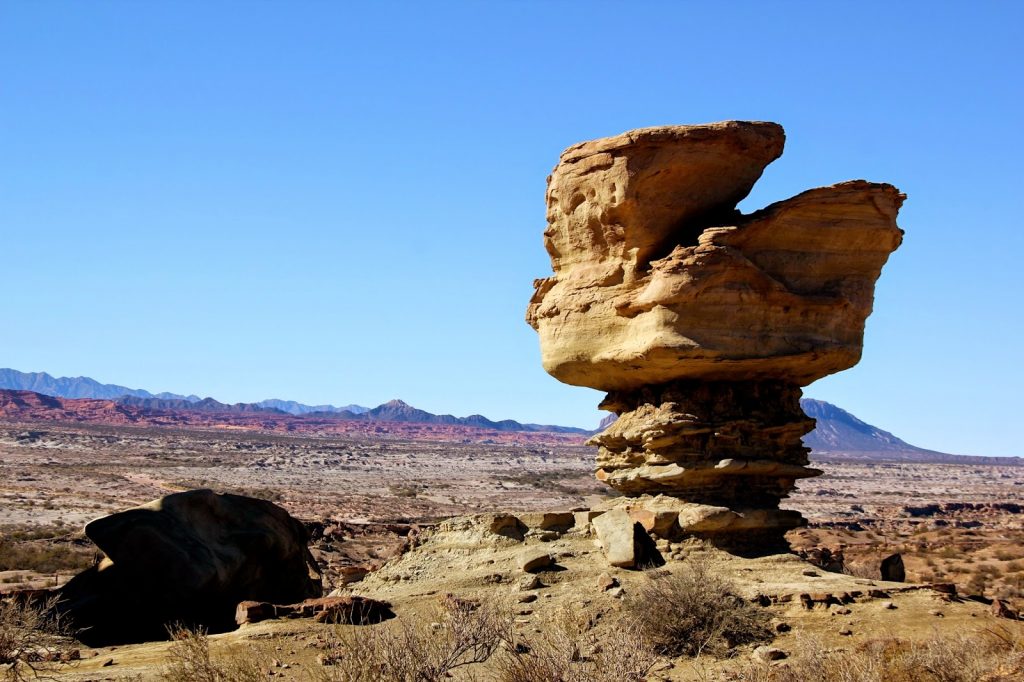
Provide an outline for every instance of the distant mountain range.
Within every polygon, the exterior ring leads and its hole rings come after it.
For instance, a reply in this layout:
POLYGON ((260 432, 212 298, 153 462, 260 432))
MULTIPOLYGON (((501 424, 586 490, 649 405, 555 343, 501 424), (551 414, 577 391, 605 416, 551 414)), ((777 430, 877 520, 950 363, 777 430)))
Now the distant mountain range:
MULTIPOLYGON (((154 393, 141 389, 134 389, 112 384, 104 384, 87 377, 64 377, 56 378, 44 372, 27 373, 7 368, 0 368, 0 389, 25 390, 56 397, 117 400, 126 396, 164 401, 165 409, 185 409, 185 403, 211 402, 219 406, 224 405, 210 398, 202 399, 195 395, 183 395, 166 392, 154 393)), ((269 399, 251 404, 295 415, 311 413, 334 413, 347 411, 357 415, 371 409, 354 404, 340 407, 329 405, 310 406, 293 401, 269 399)), ((197 408, 209 410, 211 404, 197 408)))
POLYGON ((891 433, 866 423, 844 410, 827 402, 806 398, 801 400, 801 405, 807 415, 816 419, 816 428, 804 437, 804 444, 812 449, 812 457, 821 460, 858 460, 969 464, 1024 465, 1024 459, 1017 457, 991 457, 967 455, 956 455, 929 450, 910 445, 891 433))
POLYGON ((186 396, 170 393, 154 394, 141 389, 134 389, 111 384, 102 384, 88 377, 67 377, 55 378, 44 372, 36 372, 26 373, 6 368, 0 368, 0 389, 25 390, 51 396, 71 398, 89 398, 115 400, 124 396, 131 396, 143 398, 175 399, 193 402, 201 400, 197 395, 186 396))
MULTIPOLYGON (((373 408, 354 405, 339 407, 328 405, 311 406, 292 401, 270 399, 254 403, 225 404, 213 399, 167 393, 154 394, 144 390, 100 383, 88 377, 55 378, 45 373, 25 373, 10 369, 0 369, 0 394, 0 415, 11 417, 90 420, 123 419, 130 421, 160 415, 156 423, 164 423, 169 414, 183 417, 170 423, 198 423, 209 425, 218 419, 217 415, 238 419, 251 426, 292 430, 308 422, 366 424, 368 429, 377 423, 428 425, 422 428, 466 428, 479 431, 557 434, 559 438, 576 435, 581 437, 597 432, 579 428, 549 425, 525 424, 512 420, 493 421, 481 415, 462 417, 432 414, 396 399, 373 408), (78 406, 44 400, 41 396, 110 401, 104 406, 92 404, 78 406), (16 395, 16 391, 29 391, 42 396, 16 395)), ((807 414, 817 420, 817 427, 803 439, 816 460, 928 462, 936 463, 1023 465, 1020 457, 987 457, 954 455, 918 448, 879 428, 866 423, 841 408, 823 401, 803 398, 801 404, 807 414)), ((609 414, 601 420, 598 430, 602 430, 615 421, 615 415, 609 414)))
MULTIPOLYGON (((100 383, 88 377, 68 378, 55 378, 45 373, 25 373, 10 369, 0 369, 0 390, 17 391, 28 391, 46 396, 74 399, 109 400, 140 412, 225 414, 230 415, 289 415, 305 417, 376 422, 391 422, 461 426, 507 432, 538 432, 587 435, 592 433, 585 429, 553 425, 525 424, 512 420, 493 421, 479 414, 466 417, 438 415, 413 407, 400 400, 393 400, 374 408, 352 405, 341 407, 329 405, 311 406, 295 402, 271 399, 255 403, 226 404, 213 399, 167 393, 153 394, 145 390, 100 383)), ((34 403, 38 410, 44 403, 34 403)))

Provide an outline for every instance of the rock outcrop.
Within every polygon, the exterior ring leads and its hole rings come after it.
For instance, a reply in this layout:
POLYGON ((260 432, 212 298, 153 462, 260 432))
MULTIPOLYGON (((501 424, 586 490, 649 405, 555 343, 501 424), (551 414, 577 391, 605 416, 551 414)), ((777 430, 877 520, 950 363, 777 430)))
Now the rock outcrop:
POLYGON ((166 626, 173 624, 202 627, 212 632, 234 629, 237 604, 246 600, 290 605, 322 594, 319 572, 307 548, 308 536, 302 524, 276 505, 259 499, 198 489, 167 496, 144 505, 94 520, 84 530, 106 556, 98 565, 79 574, 60 591, 60 606, 81 640, 92 646, 159 639, 167 635, 166 626))
POLYGON ((903 239, 895 219, 904 197, 894 186, 857 180, 811 190, 746 216, 736 209, 766 167, 783 153, 784 131, 775 123, 733 121, 708 125, 649 128, 569 147, 548 180, 545 243, 555 275, 537 281, 526 319, 539 333, 544 369, 560 380, 609 392, 601 407, 620 417, 590 443, 599 446, 597 477, 629 496, 666 494, 709 509, 687 509, 688 517, 702 519, 692 533, 720 538, 740 532, 763 547, 781 542, 783 532, 803 522, 798 514, 778 512, 778 504, 801 478, 815 475, 800 438, 815 426, 800 407, 801 386, 854 365, 860 359, 865 321, 872 309, 874 285, 888 257, 903 239))

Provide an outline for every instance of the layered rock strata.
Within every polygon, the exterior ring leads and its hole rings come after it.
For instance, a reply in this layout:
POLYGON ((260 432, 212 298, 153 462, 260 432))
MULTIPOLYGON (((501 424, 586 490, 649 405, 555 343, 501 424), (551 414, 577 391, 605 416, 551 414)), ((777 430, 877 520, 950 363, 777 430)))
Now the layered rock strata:
POLYGON ((903 239, 895 219, 904 197, 894 186, 857 180, 810 190, 746 216, 735 209, 769 164, 783 153, 784 131, 775 123, 733 121, 708 125, 649 128, 569 147, 548 180, 545 243, 555 275, 537 281, 526 319, 539 332, 544 369, 563 382, 609 391, 601 406, 620 418, 590 442, 599 446, 597 477, 628 496, 669 495, 705 510, 686 509, 693 534, 724 535, 740 532, 768 543, 802 522, 800 515, 777 510, 798 479, 813 475, 801 438, 815 426, 799 406, 802 385, 854 365, 860 359, 865 321, 873 305, 874 285, 887 258, 903 239))

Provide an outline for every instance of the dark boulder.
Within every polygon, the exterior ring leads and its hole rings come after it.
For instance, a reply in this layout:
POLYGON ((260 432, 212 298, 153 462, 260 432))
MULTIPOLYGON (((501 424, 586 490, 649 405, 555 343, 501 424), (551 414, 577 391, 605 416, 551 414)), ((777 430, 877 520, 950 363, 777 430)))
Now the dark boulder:
POLYGON ((905 567, 901 554, 895 553, 881 560, 879 570, 881 579, 894 582, 903 582, 906 580, 905 567))
POLYGON ((294 603, 323 594, 318 568, 307 547, 308 535, 303 525, 278 506, 264 500, 204 490, 194 490, 175 494, 92 521, 84 528, 87 535, 106 555, 101 563, 79 574, 60 590, 60 607, 86 645, 96 646, 166 638, 168 626, 179 624, 218 633, 235 628, 235 606, 246 600, 284 604, 294 603))

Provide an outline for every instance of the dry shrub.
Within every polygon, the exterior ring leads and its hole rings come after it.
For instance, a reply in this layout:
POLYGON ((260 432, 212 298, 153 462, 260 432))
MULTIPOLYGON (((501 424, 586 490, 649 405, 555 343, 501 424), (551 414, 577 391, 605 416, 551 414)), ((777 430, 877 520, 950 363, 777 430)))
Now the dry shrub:
POLYGON ((54 670, 61 663, 68 663, 71 659, 71 641, 64 634, 64 628, 54 609, 56 597, 45 599, 27 599, 9 598, 0 600, 0 679, 12 681, 28 680, 54 670))
POLYGON ((713 570, 708 561, 698 558, 687 562, 679 573, 653 572, 648 582, 626 601, 624 611, 640 633, 659 653, 671 656, 708 654, 718 656, 728 655, 730 649, 738 645, 771 640, 768 613, 739 596, 733 583, 713 570))
POLYGON ((490 603, 480 605, 460 599, 448 597, 427 619, 414 621, 398 620, 375 626, 338 626, 327 645, 327 652, 320 657, 325 666, 316 677, 320 680, 334 682, 438 682, 451 676, 452 671, 489 660, 502 644, 511 640, 513 618, 511 610, 502 604, 490 603))
POLYGON ((801 638, 792 656, 780 664, 750 664, 727 679, 749 682, 1007 682, 1024 678, 1024 642, 1003 630, 970 635, 934 636, 927 640, 916 642, 894 639, 872 640, 850 650, 828 650, 819 639, 809 637, 801 638))
POLYGON ((500 682, 643 682, 658 661, 651 646, 635 626, 627 623, 617 623, 598 636, 580 615, 565 610, 557 621, 560 626, 548 631, 539 639, 520 642, 508 648, 499 660, 497 677, 500 682))
POLYGON ((182 627, 172 628, 170 633, 173 641, 168 652, 169 663, 162 671, 161 679, 171 682, 253 682, 266 680, 265 670, 268 666, 265 657, 253 649, 229 648, 217 654, 216 661, 211 654, 209 636, 202 630, 193 630, 182 627))

